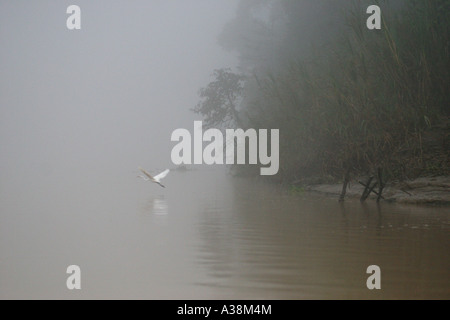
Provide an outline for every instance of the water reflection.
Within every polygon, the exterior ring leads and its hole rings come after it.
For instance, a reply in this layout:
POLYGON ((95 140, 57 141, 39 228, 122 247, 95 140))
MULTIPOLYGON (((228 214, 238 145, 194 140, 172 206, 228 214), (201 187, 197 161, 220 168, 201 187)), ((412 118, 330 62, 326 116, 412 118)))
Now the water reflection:
POLYGON ((146 202, 142 207, 142 212, 148 214, 150 213, 156 215, 167 215, 169 212, 168 207, 168 203, 164 195, 158 195, 156 196, 150 196, 146 202))
POLYGON ((25 184, 13 198, 0 193, 0 254, 0 298, 68 298, 233 299, 365 298, 369 299, 388 298, 450 298, 450 220, 448 209, 397 205, 383 203, 351 201, 340 203, 335 199, 308 193, 292 194, 282 188, 255 180, 232 178, 220 172, 198 170, 181 174, 175 172, 167 177, 167 188, 139 183, 129 175, 99 178, 98 182, 70 180, 70 185, 59 186, 39 181, 45 188, 35 188, 25 184), (69 264, 79 264, 82 269, 84 287, 77 296, 65 289, 65 270, 69 264), (380 266, 382 274, 382 290, 371 291, 366 288, 367 267, 373 264, 380 266))
POLYGON ((410 209, 384 203, 361 203, 354 201, 340 203, 333 199, 307 194, 302 197, 292 196, 274 187, 236 179, 234 183, 231 201, 218 204, 206 204, 198 225, 200 238, 204 239, 199 248, 199 262, 207 271, 210 278, 200 284, 217 288, 231 297, 248 298, 412 298, 450 297, 450 286, 448 281, 441 282, 449 277, 450 257, 448 251, 443 251, 441 239, 449 240, 448 227, 443 230, 440 221, 444 216, 432 208, 414 208, 415 215, 407 214, 410 209), (365 284, 367 278, 366 269, 371 264, 379 265, 383 272, 383 290, 369 291, 365 284))

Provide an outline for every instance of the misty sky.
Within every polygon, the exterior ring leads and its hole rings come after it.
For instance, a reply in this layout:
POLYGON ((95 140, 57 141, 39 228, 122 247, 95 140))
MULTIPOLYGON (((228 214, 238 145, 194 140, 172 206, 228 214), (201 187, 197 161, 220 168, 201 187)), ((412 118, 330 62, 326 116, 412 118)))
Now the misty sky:
POLYGON ((237 58, 231 53, 225 51, 217 44, 217 37, 226 22, 231 21, 237 6, 237 0, 215 1, 206 0, 84 1, 0 1, 0 178, 39 172, 44 175, 60 174, 66 170, 86 170, 90 172, 104 168, 115 170, 133 170, 139 165, 147 167, 171 167, 170 152, 174 144, 170 140, 171 131, 183 127, 192 130, 193 120, 199 118, 189 110, 198 102, 197 90, 208 83, 213 69, 236 66, 237 58), (71 3, 81 7, 81 30, 69 31, 66 27, 66 9, 71 3))

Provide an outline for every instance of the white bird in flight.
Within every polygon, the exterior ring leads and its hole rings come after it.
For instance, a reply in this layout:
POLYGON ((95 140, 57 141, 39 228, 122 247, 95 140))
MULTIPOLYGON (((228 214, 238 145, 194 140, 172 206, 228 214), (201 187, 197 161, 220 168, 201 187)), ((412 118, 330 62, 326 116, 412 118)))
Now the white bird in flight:
POLYGON ((140 167, 139 168, 139 169, 145 176, 142 175, 136 176, 146 181, 151 181, 158 184, 162 187, 165 188, 165 186, 160 183, 160 180, 164 178, 169 172, 171 170, 167 169, 164 171, 153 177, 147 171, 140 167))

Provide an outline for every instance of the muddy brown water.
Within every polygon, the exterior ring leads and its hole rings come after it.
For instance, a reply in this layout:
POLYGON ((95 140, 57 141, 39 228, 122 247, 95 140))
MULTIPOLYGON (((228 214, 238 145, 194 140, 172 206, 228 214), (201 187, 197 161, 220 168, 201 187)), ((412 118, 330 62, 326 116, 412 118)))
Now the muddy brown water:
POLYGON ((171 172, 165 180, 166 189, 137 179, 132 170, 112 176, 75 175, 67 179, 51 176, 27 183, 2 184, 0 196, 0 299, 105 299, 110 298, 139 299, 450 299, 450 209, 441 207, 424 207, 368 202, 362 205, 357 199, 339 203, 335 199, 312 193, 291 193, 278 187, 247 179, 231 177, 220 171, 171 172), (81 290, 68 290, 66 285, 68 265, 78 265, 81 270, 81 290), (379 265, 381 272, 381 290, 368 290, 366 268, 371 265, 379 265))

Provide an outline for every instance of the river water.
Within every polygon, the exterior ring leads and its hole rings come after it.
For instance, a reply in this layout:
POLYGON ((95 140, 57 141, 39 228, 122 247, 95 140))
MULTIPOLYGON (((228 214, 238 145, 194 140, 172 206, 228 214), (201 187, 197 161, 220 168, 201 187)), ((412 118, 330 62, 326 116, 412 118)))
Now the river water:
POLYGON ((339 203, 333 198, 305 192, 291 193, 279 187, 253 179, 233 178, 221 171, 206 171, 171 172, 164 181, 166 188, 137 179, 135 170, 110 175, 72 174, 64 180, 57 174, 26 182, 15 180, 7 185, 3 181, 0 196, 0 298, 41 299, 355 299, 450 299, 450 213, 448 208, 407 206, 369 201, 362 205, 357 199, 339 203), (78 265, 81 270, 81 290, 68 290, 66 285, 68 265, 78 265), (369 265, 379 265, 381 289, 369 290, 366 285, 369 265))

